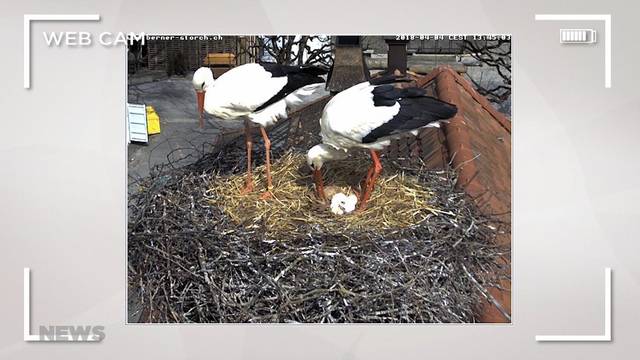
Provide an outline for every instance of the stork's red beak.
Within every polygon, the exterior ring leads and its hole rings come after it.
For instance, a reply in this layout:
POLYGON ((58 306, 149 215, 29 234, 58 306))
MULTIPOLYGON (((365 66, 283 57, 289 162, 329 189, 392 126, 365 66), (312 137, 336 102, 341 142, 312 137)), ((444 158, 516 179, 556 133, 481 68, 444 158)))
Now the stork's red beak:
POLYGON ((313 171, 314 179, 316 187, 316 194, 319 199, 326 202, 326 198, 323 186, 323 179, 322 174, 320 169, 314 169, 313 171))
POLYGON ((200 128, 204 128, 204 117, 203 119, 204 105, 205 91, 203 90, 196 90, 197 100, 197 105, 199 117, 199 122, 200 128))

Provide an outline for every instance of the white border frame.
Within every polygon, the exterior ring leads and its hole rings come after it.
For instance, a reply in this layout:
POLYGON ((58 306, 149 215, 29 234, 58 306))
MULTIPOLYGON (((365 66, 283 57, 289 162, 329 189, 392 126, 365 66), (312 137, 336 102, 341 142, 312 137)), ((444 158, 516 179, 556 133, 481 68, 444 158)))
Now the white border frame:
POLYGON ((100 21, 100 14, 84 14, 80 15, 66 14, 25 14, 23 23, 24 29, 24 37, 23 44, 24 48, 23 57, 23 66, 24 68, 23 83, 25 89, 30 89, 31 85, 30 73, 31 67, 31 55, 30 46, 31 48, 30 27, 32 21, 100 21))
POLYGON ((52 338, 47 338, 43 337, 38 334, 31 334, 30 323, 31 318, 30 317, 30 268, 24 268, 24 279, 23 318, 24 324, 23 322, 24 329, 23 338, 25 342, 100 342, 103 338, 99 338, 94 335, 90 335, 88 339, 84 339, 76 338, 78 339, 68 338, 60 339, 56 337, 52 338))
POLYGON ((604 307, 604 334, 600 335, 537 335, 535 338, 537 342, 612 342, 612 305, 611 301, 612 297, 612 272, 611 268, 605 268, 605 283, 604 288, 605 292, 604 307))

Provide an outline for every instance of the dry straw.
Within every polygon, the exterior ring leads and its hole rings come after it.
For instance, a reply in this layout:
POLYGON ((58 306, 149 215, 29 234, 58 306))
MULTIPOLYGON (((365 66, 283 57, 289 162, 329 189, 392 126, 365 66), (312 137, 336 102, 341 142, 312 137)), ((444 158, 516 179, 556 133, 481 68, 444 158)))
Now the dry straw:
MULTIPOLYGON (((254 170, 256 188, 252 194, 241 194, 246 178, 245 174, 234 174, 215 178, 209 187, 208 196, 212 204, 218 206, 239 225, 257 229, 262 229, 270 236, 285 238, 308 225, 330 232, 357 231, 381 231, 409 227, 419 224, 430 216, 435 215, 440 211, 429 204, 429 200, 433 193, 428 187, 414 176, 408 175, 392 165, 387 167, 378 180, 368 206, 364 211, 357 211, 347 215, 336 215, 330 212, 326 204, 321 203, 315 195, 312 177, 303 154, 287 153, 272 165, 274 187, 271 192, 272 196, 265 200, 260 197, 267 190, 264 178, 264 165, 254 170)), ((363 157, 325 164, 323 176, 327 187, 336 187, 338 191, 345 193, 351 192, 365 175, 370 162, 363 157)))

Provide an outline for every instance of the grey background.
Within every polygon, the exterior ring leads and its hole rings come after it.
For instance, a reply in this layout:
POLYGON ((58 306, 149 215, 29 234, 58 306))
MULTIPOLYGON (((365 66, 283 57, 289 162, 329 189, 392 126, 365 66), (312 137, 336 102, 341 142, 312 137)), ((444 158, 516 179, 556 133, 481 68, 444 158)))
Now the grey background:
POLYGON ((640 5, 627 1, 544 1, 523 3, 508 1, 426 2, 422 1, 366 2, 328 1, 142 1, 134 3, 68 0, 4 2, 0 6, 0 29, 3 34, 0 133, 0 358, 112 359, 117 356, 162 359, 221 358, 342 358, 346 359, 405 358, 633 359, 637 356, 640 284, 638 212, 640 173, 638 134, 640 113, 637 60, 640 55, 636 27, 640 5), (126 325, 126 255, 125 251, 126 157, 124 113, 125 61, 122 48, 47 48, 40 33, 52 31, 144 31, 148 33, 417 33, 512 33, 514 46, 513 159, 513 324, 452 326, 290 325, 126 325), (534 13, 612 13, 613 22, 613 88, 604 89, 603 42, 595 46, 560 46, 558 28, 604 27, 598 23, 534 22, 534 13), (22 339, 22 267, 32 267, 32 325, 92 324, 105 326, 106 339, 100 344, 24 343, 22 339), (32 26, 32 90, 22 89, 22 22, 24 13, 100 13, 100 23, 37 23, 32 26), (603 267, 613 267, 613 343, 540 344, 534 341, 535 334, 601 334, 603 330, 603 267))

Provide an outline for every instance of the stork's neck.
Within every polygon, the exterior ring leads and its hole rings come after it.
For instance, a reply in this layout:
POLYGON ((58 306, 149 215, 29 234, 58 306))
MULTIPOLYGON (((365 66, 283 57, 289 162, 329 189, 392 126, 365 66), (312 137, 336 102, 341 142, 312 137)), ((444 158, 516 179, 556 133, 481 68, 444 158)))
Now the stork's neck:
POLYGON ((347 158, 347 152, 343 150, 337 148, 328 144, 322 143, 316 146, 318 148, 317 152, 322 159, 326 161, 331 160, 339 160, 347 158))
POLYGON ((204 79, 204 83, 203 90, 205 91, 210 90, 213 86, 215 81, 213 77, 213 75, 209 76, 208 76, 204 79))

